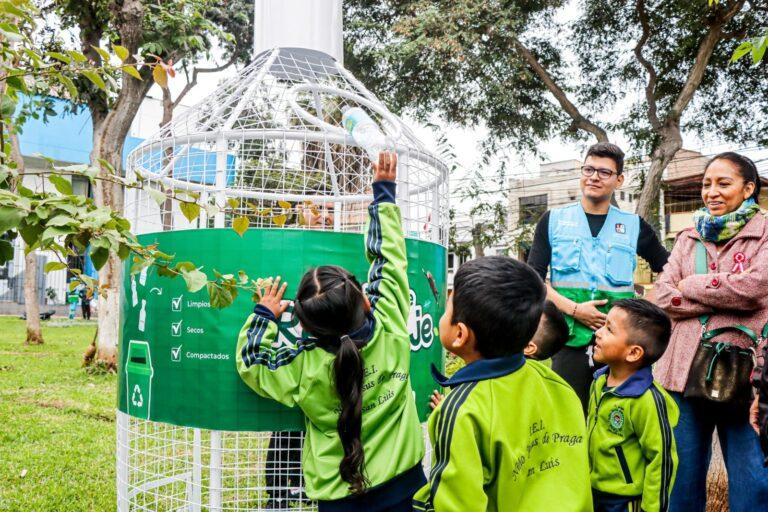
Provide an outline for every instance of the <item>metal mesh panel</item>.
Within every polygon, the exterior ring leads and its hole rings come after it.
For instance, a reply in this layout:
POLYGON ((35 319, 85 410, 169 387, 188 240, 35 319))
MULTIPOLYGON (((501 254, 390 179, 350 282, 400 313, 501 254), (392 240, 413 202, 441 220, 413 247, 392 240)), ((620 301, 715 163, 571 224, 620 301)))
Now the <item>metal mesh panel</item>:
POLYGON ((399 157, 398 202, 401 207, 405 232, 408 237, 447 243, 447 171, 444 165, 423 147, 408 128, 330 56, 315 51, 282 48, 260 54, 250 66, 221 86, 217 92, 170 123, 129 155, 127 163, 129 176, 145 177, 149 187, 166 193, 189 194, 206 207, 199 218, 190 223, 183 215, 176 200, 157 203, 147 191, 129 191, 125 211, 138 233, 171 230, 230 226, 233 218, 247 215, 251 227, 302 229, 309 227, 342 231, 360 231, 366 219, 366 209, 371 193, 371 168, 368 158, 340 125, 344 107, 361 107, 378 122, 399 157), (312 217, 333 218, 333 222, 312 225, 312 217))
MULTIPOLYGON (((117 412, 117 465, 118 511, 248 511, 255 512, 284 510, 299 511, 316 511, 316 506, 306 498, 301 470, 302 432, 222 432, 177 426, 140 419, 117 412)), ((423 463, 426 472, 431 463, 431 451, 424 425, 424 434, 427 450, 423 463)))

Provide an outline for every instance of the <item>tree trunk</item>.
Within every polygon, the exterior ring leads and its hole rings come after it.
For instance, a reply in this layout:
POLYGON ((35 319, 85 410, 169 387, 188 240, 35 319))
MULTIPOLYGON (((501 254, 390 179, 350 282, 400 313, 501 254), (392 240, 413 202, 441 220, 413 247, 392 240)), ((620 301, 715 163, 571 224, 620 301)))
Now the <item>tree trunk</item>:
MULTIPOLYGON (((139 82, 132 78, 124 77, 125 82, 114 108, 100 123, 94 123, 94 143, 91 157, 92 165, 100 167, 99 159, 107 160, 122 176, 122 154, 126 137, 140 105, 152 83, 149 77, 135 85, 129 82, 139 82)), ((108 260, 99 272, 99 284, 104 293, 99 293, 98 302, 98 336, 95 362, 100 363, 111 369, 116 368, 117 352, 120 324, 120 291, 122 284, 122 275, 123 263, 116 254, 110 253, 108 260)), ((96 180, 95 199, 97 205, 106 206, 117 212, 123 212, 123 190, 121 185, 103 180, 96 180)), ((99 171, 105 176, 109 171, 103 168, 99 171)))
POLYGON ((664 170, 674 158, 676 154, 682 147, 682 139, 678 125, 664 128, 661 133, 661 141, 658 147, 652 152, 650 168, 646 173, 643 187, 637 207, 636 213, 649 222, 659 215, 655 207, 661 185, 664 170))
MULTIPOLYGON (((37 262, 37 251, 29 251, 25 256, 24 289, 26 324, 26 335, 25 344, 43 344, 44 342, 41 330, 40 318, 39 297, 37 291, 37 277, 38 273, 37 262)), ((20 150, 18 135, 11 129, 8 136, 11 147, 10 157, 16 164, 19 175, 19 183, 23 178, 25 169, 24 160, 20 150)))
POLYGON ((475 252, 475 258, 483 257, 485 256, 484 249, 482 241, 482 231, 484 227, 483 224, 476 224, 472 229, 472 241, 475 252))
POLYGON ((29 251, 25 256, 24 294, 25 302, 26 324, 26 337, 25 344, 33 345, 40 344, 44 342, 41 330, 40 318, 39 301, 36 284, 37 278, 37 251, 29 251))
MULTIPOLYGON (((175 105, 168 87, 162 87, 163 97, 162 103, 163 111, 163 115, 159 126, 161 128, 170 123, 173 117, 173 111, 175 105)), ((161 214, 162 230, 169 231, 173 229, 173 200, 169 197, 164 202, 162 206, 161 214)), ((170 164, 173 158, 174 148, 169 147, 164 150, 164 154, 161 168, 163 169, 170 164)), ((173 168, 168 170, 167 175, 169 178, 173 176, 173 168)))

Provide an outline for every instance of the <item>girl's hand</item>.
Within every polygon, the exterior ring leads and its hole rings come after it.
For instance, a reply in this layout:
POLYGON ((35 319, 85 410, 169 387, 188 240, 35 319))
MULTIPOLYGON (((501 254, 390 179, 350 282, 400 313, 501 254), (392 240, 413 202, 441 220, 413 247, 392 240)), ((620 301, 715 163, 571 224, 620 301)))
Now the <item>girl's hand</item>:
POLYGON ((431 396, 430 398, 430 402, 429 407, 433 410, 441 403, 444 398, 444 395, 435 390, 431 396))
POLYGON ((397 154, 393 152, 381 152, 379 155, 379 164, 373 163, 374 173, 374 182, 383 181, 396 181, 397 154))
POLYGON ((263 306, 270 310, 275 317, 279 319, 289 306, 290 302, 288 301, 283 301, 282 299, 287 287, 287 283, 280 284, 281 278, 279 275, 273 282, 271 288, 260 290, 261 299, 260 299, 258 304, 263 306))

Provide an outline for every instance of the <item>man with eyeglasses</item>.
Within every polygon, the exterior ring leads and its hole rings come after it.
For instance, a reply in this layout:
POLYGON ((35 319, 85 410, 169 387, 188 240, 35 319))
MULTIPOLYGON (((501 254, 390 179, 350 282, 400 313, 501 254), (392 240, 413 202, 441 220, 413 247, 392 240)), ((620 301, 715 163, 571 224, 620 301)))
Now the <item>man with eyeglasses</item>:
POLYGON ((612 143, 597 143, 589 148, 581 170, 580 187, 582 194, 580 202, 547 211, 537 224, 528 262, 545 280, 549 269, 548 296, 566 316, 570 332, 569 340, 566 346, 552 358, 552 368, 574 388, 582 402, 585 412, 588 404, 590 386, 596 369, 591 357, 594 332, 604 325, 607 311, 615 300, 634 296, 634 274, 637 254, 645 259, 654 272, 661 272, 669 256, 651 226, 636 214, 623 211, 610 204, 613 194, 624 182, 624 152, 612 143))

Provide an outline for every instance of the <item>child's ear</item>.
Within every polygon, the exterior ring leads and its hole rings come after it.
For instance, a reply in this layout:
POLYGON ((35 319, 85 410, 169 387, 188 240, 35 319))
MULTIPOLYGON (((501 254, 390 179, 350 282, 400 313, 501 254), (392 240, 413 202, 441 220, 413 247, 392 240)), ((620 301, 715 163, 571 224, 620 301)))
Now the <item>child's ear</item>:
POLYGON ((463 322, 459 322, 454 325, 455 329, 455 337, 451 344, 452 348, 459 350, 467 348, 470 348, 470 344, 471 344, 474 337, 470 328, 463 322))
POLYGON ((644 350, 641 346, 637 345, 633 345, 629 347, 629 350, 625 358, 627 362, 632 363, 640 362, 644 356, 644 350))
POLYGON ((536 358, 536 355, 538 351, 538 348, 536 344, 531 341, 526 345, 526 346, 523 351, 524 356, 530 358, 536 358))

